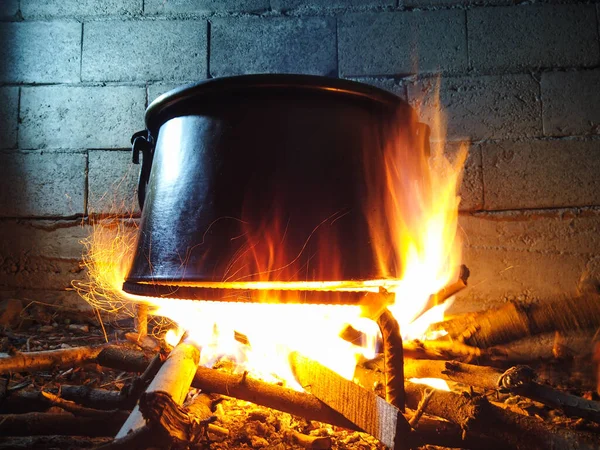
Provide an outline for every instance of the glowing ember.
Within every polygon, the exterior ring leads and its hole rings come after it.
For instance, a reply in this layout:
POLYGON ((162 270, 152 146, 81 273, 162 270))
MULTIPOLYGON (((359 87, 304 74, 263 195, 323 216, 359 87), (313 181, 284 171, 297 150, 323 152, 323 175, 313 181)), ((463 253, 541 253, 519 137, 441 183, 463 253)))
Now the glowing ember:
MULTIPOLYGON (((267 380, 284 381, 298 388, 288 365, 289 352, 298 351, 352 380, 357 359, 374 357, 378 332, 376 324, 365 318, 365 310, 358 306, 343 306, 292 304, 278 304, 268 289, 286 289, 378 292, 381 287, 395 294, 395 301, 387 306, 399 322, 404 338, 424 338, 429 324, 442 321, 449 302, 435 306, 434 294, 457 278, 460 264, 460 244, 456 236, 459 198, 456 193, 467 151, 462 149, 452 164, 443 153, 443 144, 435 145, 429 156, 425 137, 398 126, 396 138, 383 143, 382 167, 365 167, 365 181, 369 189, 368 201, 364 206, 369 222, 375 255, 383 279, 357 282, 275 282, 268 277, 272 267, 286 268, 295 255, 282 259, 277 246, 289 225, 267 228, 263 237, 267 252, 253 254, 258 268, 266 265, 264 280, 248 284, 235 279, 235 273, 225 274, 224 281, 213 286, 261 290, 261 303, 233 303, 138 297, 121 291, 135 235, 122 228, 94 227, 86 258, 92 280, 89 286, 77 286, 89 303, 103 310, 116 311, 117 298, 151 303, 154 314, 173 320, 179 328, 168 332, 165 340, 175 345, 184 331, 202 348, 201 364, 209 366, 224 358, 234 359, 239 367, 267 380), (360 332, 364 342, 348 342, 339 335, 349 325, 360 332), (375 176, 385 173, 385 179, 375 176)), ((339 265, 335 251, 336 237, 332 236, 321 244, 330 248, 331 266, 339 265)))

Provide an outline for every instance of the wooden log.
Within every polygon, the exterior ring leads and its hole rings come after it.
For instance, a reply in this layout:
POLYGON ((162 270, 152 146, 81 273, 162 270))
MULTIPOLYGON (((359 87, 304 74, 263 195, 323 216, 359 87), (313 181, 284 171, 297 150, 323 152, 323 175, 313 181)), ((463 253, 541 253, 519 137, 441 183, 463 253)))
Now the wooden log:
POLYGON ((405 409, 404 386, 404 368, 403 343, 398 323, 391 312, 386 308, 377 319, 377 323, 381 332, 385 367, 384 373, 385 375, 386 401, 398 408, 404 413, 405 409))
POLYGON ((215 419, 209 406, 210 402, 204 401, 203 397, 209 397, 205 394, 201 394, 183 408, 170 395, 160 391, 146 392, 140 400, 140 410, 148 426, 153 429, 160 429, 160 434, 168 436, 172 445, 181 446, 197 445, 206 434, 210 423, 215 419))
POLYGON ((109 441, 112 438, 102 437, 64 436, 56 435, 51 436, 34 436, 12 437, 0 437, 0 450, 6 450, 55 449, 59 448, 62 450, 77 450, 87 448, 95 448, 100 445, 109 441))
POLYGON ((130 372, 142 372, 146 369, 154 355, 150 356, 150 354, 134 349, 128 347, 124 345, 111 345, 101 351, 97 356, 95 360, 96 363, 102 366, 114 369, 130 372))
POLYGON ((198 367, 191 386, 207 392, 226 395, 285 412, 311 420, 323 422, 353 430, 358 430, 358 427, 339 413, 312 395, 257 380, 250 377, 230 374, 213 369, 198 367))
MULTIPOLYGON (((487 401, 485 397, 471 397, 467 395, 451 392, 437 391, 430 401, 425 412, 444 418, 460 426, 467 436, 472 433, 489 437, 503 443, 505 447, 520 450, 544 450, 551 448, 555 450, 564 449, 600 449, 600 440, 594 434, 545 423, 534 417, 524 416, 503 409, 487 401)), ((416 408, 426 389, 425 386, 406 382, 407 406, 416 408)))
POLYGON ((502 388, 515 394, 523 396, 555 408, 562 409, 567 416, 584 418, 600 424, 600 403, 595 401, 589 400, 564 392, 558 390, 546 385, 540 384, 535 381, 535 372, 527 366, 516 366, 509 369, 503 373, 499 380, 499 384, 502 388))
MULTIPOLYGON (((194 345, 188 342, 181 342, 172 351, 146 390, 147 393, 160 391, 170 396, 174 402, 180 405, 184 401, 197 368, 200 356, 200 350, 194 345)), ((116 436, 117 439, 125 436, 129 433, 144 426, 145 421, 138 405, 134 409, 129 417, 116 436)))
POLYGON ((488 310, 480 313, 470 314, 436 325, 437 328, 445 329, 453 339, 481 348, 486 348, 514 341, 532 335, 555 331, 568 332, 585 329, 594 329, 600 327, 600 296, 596 294, 588 294, 575 298, 565 298, 534 304, 526 304, 511 302, 500 308, 488 310))
POLYGON ((117 414, 110 415, 109 417, 100 419, 87 417, 76 417, 71 414, 66 413, 62 414, 54 413, 37 413, 33 413, 0 415, 0 436, 7 436, 59 435, 87 436, 89 437, 110 436, 114 435, 118 431, 127 415, 117 414))
POLYGON ((136 310, 136 316, 135 327, 140 339, 142 339, 147 336, 148 330, 148 313, 149 307, 147 303, 143 302, 138 302, 136 310))
POLYGON ((497 440, 473 433, 469 433, 465 434, 459 426, 451 422, 430 416, 425 415, 420 418, 417 428, 410 433, 408 443, 411 448, 415 448, 426 447, 430 445, 438 446, 446 448, 459 448, 489 450, 506 450, 505 444, 497 440))
POLYGON ((103 351, 115 347, 111 345, 102 345, 98 346, 87 346, 64 349, 32 352, 19 352, 8 357, 0 358, 0 374, 4 374, 12 372, 29 372, 60 368, 69 367, 95 361, 98 355, 103 351))
MULTIPOLYGON (((127 396, 121 391, 110 391, 103 389, 97 389, 82 385, 75 386, 71 385, 63 385, 58 389, 52 388, 47 391, 60 396, 64 399, 72 401, 82 406, 102 410, 130 409, 134 406, 129 404, 127 396)), ((41 394, 39 391, 16 391, 10 393, 0 404, 0 413, 20 413, 40 411, 46 411, 51 405, 41 394)))
POLYGON ((94 409, 82 406, 74 402, 62 398, 49 392, 42 391, 40 394, 51 406, 57 406, 66 411, 78 417, 85 417, 106 418, 115 414, 124 414, 123 418, 126 419, 129 413, 125 411, 114 410, 110 411, 94 409))
POLYGON ((499 389, 499 381, 504 371, 492 367, 484 366, 480 366, 454 361, 428 360, 415 360, 407 359, 404 364, 406 378, 440 378, 483 389, 490 390, 499 389))
MULTIPOLYGON (((440 378, 487 390, 501 390, 525 397, 552 407, 560 409, 568 416, 585 418, 600 424, 600 403, 561 391, 550 386, 537 383, 535 380, 536 374, 529 368, 526 375, 523 370, 519 370, 522 366, 513 367, 505 371, 485 366, 479 366, 452 361, 422 360, 406 360, 405 365, 405 374, 407 378, 440 378), (520 375, 515 372, 519 371, 520 375)), ((364 386, 383 382, 384 377, 381 373, 357 367, 356 376, 364 386)))

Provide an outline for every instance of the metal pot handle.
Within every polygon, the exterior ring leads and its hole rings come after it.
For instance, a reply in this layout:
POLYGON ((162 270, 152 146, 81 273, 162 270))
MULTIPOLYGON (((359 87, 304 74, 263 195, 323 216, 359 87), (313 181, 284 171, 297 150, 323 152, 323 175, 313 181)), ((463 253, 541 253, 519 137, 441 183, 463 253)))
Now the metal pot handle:
POLYGON ((138 200, 140 208, 142 211, 146 195, 146 190, 149 180, 154 151, 154 144, 153 139, 148 130, 143 130, 133 134, 131 139, 132 147, 132 162, 135 164, 140 164, 139 154, 142 153, 142 164, 139 176, 138 187, 138 200))

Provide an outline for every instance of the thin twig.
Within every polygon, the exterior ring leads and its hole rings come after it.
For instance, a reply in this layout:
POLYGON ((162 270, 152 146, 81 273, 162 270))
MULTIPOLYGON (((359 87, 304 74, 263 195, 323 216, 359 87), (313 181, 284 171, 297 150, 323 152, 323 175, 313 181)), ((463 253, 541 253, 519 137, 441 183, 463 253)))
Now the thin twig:
POLYGON ((413 429, 417 428, 418 423, 435 391, 434 389, 430 390, 425 390, 423 397, 419 403, 417 408, 413 416, 409 420, 410 425, 413 429))

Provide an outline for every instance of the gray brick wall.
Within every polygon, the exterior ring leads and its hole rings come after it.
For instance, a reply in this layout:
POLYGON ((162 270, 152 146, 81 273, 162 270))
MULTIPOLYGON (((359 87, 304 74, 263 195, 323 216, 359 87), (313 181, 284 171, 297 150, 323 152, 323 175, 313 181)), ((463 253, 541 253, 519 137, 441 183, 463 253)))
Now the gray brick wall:
POLYGON ((469 152, 460 193, 461 229, 465 239, 465 261, 472 266, 472 284, 457 308, 485 299, 491 303, 509 298, 539 299, 556 291, 571 291, 584 272, 600 277, 600 245, 596 234, 600 224, 600 59, 598 5, 572 1, 560 2, 536 0, 521 4, 508 0, 4 0, 0 1, 0 149, 0 231, 11 244, 0 244, 0 297, 50 289, 63 300, 69 278, 84 276, 76 269, 83 229, 79 225, 95 214, 137 215, 135 192, 138 167, 131 166, 128 148, 131 134, 143 128, 144 107, 157 96, 177 86, 211 77, 267 72, 297 72, 348 78, 383 88, 409 101, 419 110, 422 121, 433 125, 437 85, 447 124, 446 154, 454 155, 464 140, 469 152), (547 279, 560 280, 550 286, 547 279))
POLYGON ((210 74, 214 77, 243 74, 275 72, 298 73, 320 75, 335 75, 337 69, 336 54, 336 40, 335 21, 330 18, 309 17, 305 18, 216 18, 211 20, 210 74))
POLYGON ((83 46, 81 76, 84 81, 125 81, 170 80, 187 81, 200 80, 206 78, 207 48, 207 26, 206 21, 189 20, 175 21, 158 20, 154 21, 131 21, 112 20, 92 22, 85 25, 83 46))
POLYGON ((351 14, 341 17, 338 27, 338 46, 340 75, 347 76, 403 75, 417 72, 454 72, 465 70, 467 66, 467 48, 465 18, 465 11, 455 10, 424 11, 407 12, 351 14))
POLYGON ((538 4, 493 8, 475 8, 467 12, 470 59, 473 69, 484 71, 531 69, 554 67, 570 67, 591 66, 599 63, 599 52, 596 16, 593 5, 553 5, 538 4))

